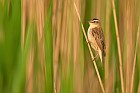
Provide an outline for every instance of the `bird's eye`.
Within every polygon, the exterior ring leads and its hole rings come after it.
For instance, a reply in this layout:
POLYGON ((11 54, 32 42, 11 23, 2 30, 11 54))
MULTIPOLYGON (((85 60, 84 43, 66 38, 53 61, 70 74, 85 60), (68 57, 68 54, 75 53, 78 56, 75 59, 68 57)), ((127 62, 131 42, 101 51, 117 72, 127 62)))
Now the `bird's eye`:
POLYGON ((98 23, 98 21, 95 21, 95 23, 98 23))

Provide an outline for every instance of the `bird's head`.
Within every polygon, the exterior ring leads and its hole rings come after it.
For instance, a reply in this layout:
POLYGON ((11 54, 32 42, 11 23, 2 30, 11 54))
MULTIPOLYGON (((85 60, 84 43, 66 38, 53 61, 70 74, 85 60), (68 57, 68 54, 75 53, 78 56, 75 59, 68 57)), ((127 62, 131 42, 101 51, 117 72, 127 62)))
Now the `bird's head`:
POLYGON ((93 20, 89 21, 90 26, 95 27, 100 26, 100 20, 95 18, 93 20))

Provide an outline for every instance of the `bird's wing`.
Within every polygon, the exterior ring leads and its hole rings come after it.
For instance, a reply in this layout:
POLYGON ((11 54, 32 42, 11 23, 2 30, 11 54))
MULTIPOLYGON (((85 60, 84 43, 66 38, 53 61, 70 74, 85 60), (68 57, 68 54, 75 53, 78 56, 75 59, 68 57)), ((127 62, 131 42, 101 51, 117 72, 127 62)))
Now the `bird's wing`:
POLYGON ((92 29, 92 34, 96 41, 98 45, 104 56, 105 56, 105 44, 104 35, 102 29, 103 28, 99 28, 97 27, 92 29))

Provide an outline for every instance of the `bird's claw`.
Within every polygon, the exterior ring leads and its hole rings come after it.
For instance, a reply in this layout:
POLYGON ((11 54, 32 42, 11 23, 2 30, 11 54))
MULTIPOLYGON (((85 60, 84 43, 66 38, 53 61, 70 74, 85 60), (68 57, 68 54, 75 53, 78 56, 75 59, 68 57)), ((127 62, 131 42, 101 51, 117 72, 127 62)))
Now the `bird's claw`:
POLYGON ((87 40, 87 44, 90 44, 90 42, 91 41, 87 40))
POLYGON ((95 58, 93 58, 92 61, 95 61, 95 58))
POLYGON ((96 56, 91 60, 94 61, 95 61, 95 59, 98 55, 97 53, 96 56))

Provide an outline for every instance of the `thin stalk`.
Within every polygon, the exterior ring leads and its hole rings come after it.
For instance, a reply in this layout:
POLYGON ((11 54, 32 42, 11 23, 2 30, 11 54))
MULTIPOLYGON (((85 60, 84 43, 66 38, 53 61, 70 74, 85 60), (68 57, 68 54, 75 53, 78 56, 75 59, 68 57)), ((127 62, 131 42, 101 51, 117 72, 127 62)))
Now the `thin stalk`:
POLYGON ((109 92, 109 88, 110 84, 108 83, 112 77, 109 79, 109 72, 110 74, 109 67, 109 60, 110 46, 110 28, 109 30, 110 26, 110 22, 109 24, 110 20, 111 8, 111 6, 110 1, 112 0, 107 0, 106 5, 106 17, 105 21, 106 19, 105 25, 106 23, 106 32, 105 30, 106 34, 105 32, 106 39, 106 43, 107 41, 106 46, 106 55, 107 53, 105 60, 105 92, 108 93, 109 92))
POLYGON ((139 17, 139 21, 137 34, 136 45, 135 52, 133 65, 132 72, 131 82, 130 93, 132 93, 133 89, 134 76, 135 71, 136 59, 137 50, 138 46, 138 42, 140 29, 140 19, 139 17))
MULTIPOLYGON (((91 48, 89 43, 87 43, 88 45, 88 46, 92 60, 93 63, 97 74, 100 85, 103 93, 105 93, 105 92, 102 81, 101 80, 99 72, 95 61, 94 58, 91 48)), ((88 42, 88 38, 87 38, 85 30, 81 21, 79 13, 76 6, 75 2, 74 1, 74 6, 79 20, 81 23, 83 33, 85 37, 86 41, 87 42, 88 42)))
POLYGON ((116 16, 116 12, 115 7, 114 0, 112 0, 113 13, 114 17, 115 25, 116 33, 117 43, 118 49, 119 63, 120 74, 121 82, 122 93, 124 93, 124 85, 123 74, 122 61, 121 49, 120 44, 120 40, 118 30, 117 20, 116 16))

